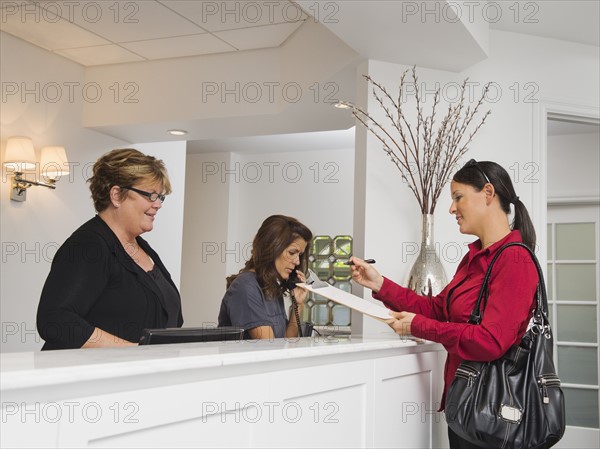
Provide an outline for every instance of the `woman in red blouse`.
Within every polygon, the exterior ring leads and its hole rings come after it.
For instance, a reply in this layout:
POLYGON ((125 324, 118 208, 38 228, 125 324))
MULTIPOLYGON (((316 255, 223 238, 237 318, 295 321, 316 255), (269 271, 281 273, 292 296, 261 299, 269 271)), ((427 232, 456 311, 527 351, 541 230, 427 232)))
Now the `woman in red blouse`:
MULTIPOLYGON (((500 358, 511 346, 520 342, 535 308, 534 299, 538 278, 535 266, 526 250, 520 247, 511 247, 504 251, 497 261, 489 283, 489 297, 481 325, 472 325, 467 323, 474 306, 487 268, 498 249, 509 242, 522 242, 535 250, 535 232, 527 210, 516 194, 508 173, 499 165, 493 162, 478 162, 471 160, 455 174, 451 183, 452 202, 449 212, 455 216, 461 233, 475 235, 479 239, 469 245, 469 250, 460 263, 453 279, 436 297, 421 296, 380 275, 373 267, 359 258, 353 257, 352 276, 355 281, 373 291, 373 296, 395 312, 390 312, 395 319, 390 325, 397 334, 414 336, 441 343, 448 352, 444 376, 445 386, 441 406, 443 411, 447 390, 462 360, 491 361, 500 358), (509 225, 510 204, 514 205, 514 221, 509 225)), ((460 438, 449 429, 450 449, 478 447, 460 438)))

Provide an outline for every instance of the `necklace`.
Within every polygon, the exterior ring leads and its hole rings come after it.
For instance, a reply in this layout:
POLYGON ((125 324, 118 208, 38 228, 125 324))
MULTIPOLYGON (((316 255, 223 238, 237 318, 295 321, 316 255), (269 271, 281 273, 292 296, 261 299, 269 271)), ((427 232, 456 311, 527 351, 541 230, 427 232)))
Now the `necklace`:
POLYGON ((123 246, 128 255, 129 255, 133 258, 136 253, 137 253, 139 249, 139 244, 138 246, 134 239, 134 241, 132 242, 126 242, 123 246))

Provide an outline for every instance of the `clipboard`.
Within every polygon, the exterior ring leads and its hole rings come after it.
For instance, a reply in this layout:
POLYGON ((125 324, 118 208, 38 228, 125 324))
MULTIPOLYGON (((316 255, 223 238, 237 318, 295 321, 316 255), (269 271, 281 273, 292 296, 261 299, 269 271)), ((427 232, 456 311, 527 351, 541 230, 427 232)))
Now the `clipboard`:
POLYGON ((364 299, 335 287, 323 281, 315 281, 311 283, 298 283, 297 286, 345 306, 381 321, 387 322, 387 320, 394 319, 389 315, 390 310, 377 304, 374 304, 364 299))

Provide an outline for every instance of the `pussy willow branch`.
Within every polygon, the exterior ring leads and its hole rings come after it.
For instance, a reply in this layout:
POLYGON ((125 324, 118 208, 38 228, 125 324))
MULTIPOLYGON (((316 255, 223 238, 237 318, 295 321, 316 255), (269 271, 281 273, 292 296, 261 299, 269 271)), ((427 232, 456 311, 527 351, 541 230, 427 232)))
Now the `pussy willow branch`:
POLYGON ((460 96, 457 102, 449 105, 445 116, 441 118, 437 130, 433 130, 436 124, 436 112, 440 102, 440 88, 436 89, 430 116, 423 117, 424 102, 419 89, 416 68, 412 67, 412 80, 416 105, 416 126, 412 126, 403 109, 408 82, 406 76, 410 69, 405 71, 400 78, 397 101, 390 95, 384 86, 365 74, 365 78, 373 87, 372 94, 385 114, 385 121, 381 122, 360 107, 352 106, 353 116, 372 133, 382 144, 384 149, 417 199, 422 213, 434 213, 437 202, 457 163, 466 152, 474 136, 485 122, 491 111, 486 112, 474 129, 471 125, 484 101, 490 87, 489 83, 485 85, 481 96, 474 106, 466 103, 465 95, 468 79, 465 79, 460 88, 460 96), (462 143, 469 128, 473 129, 462 143))

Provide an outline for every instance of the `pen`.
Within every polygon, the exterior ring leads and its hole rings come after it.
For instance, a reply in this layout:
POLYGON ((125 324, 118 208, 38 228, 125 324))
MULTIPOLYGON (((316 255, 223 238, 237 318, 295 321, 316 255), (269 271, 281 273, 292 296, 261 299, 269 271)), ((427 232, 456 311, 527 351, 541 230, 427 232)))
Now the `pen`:
MULTIPOLYGON (((363 261, 369 264, 373 264, 377 262, 373 259, 367 259, 363 261)), ((353 265, 355 264, 351 261, 348 261, 343 264, 347 265, 353 265)))

